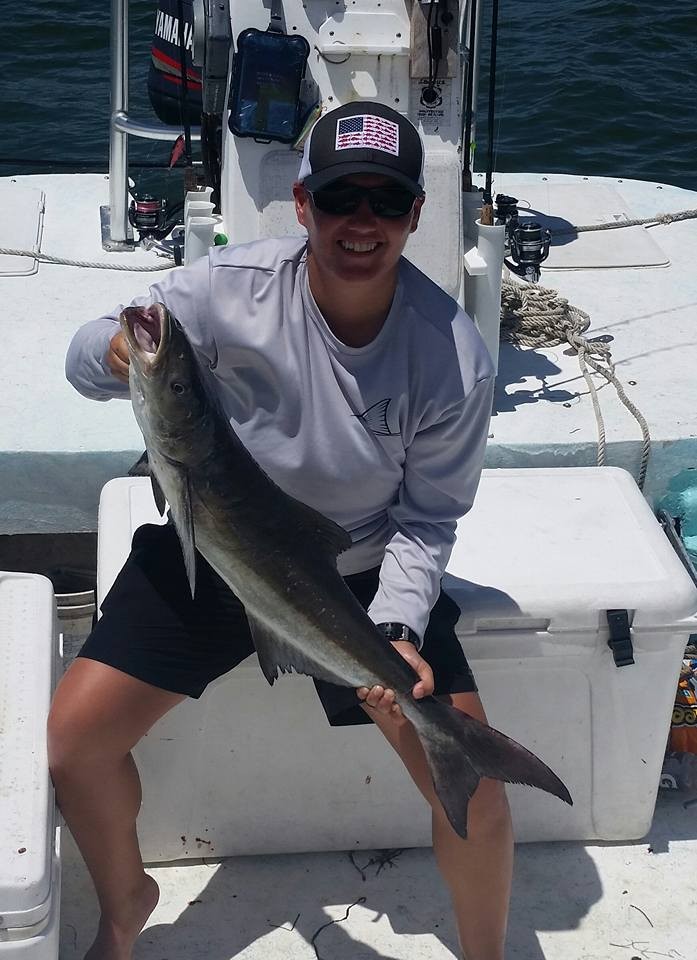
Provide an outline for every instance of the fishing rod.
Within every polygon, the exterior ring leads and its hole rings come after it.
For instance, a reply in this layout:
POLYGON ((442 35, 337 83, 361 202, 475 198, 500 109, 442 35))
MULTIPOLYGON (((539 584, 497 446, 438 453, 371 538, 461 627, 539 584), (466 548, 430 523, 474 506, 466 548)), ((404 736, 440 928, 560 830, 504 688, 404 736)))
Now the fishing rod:
POLYGON ((488 123, 488 143, 485 185, 481 215, 481 224, 488 225, 493 225, 493 203, 492 190, 494 139, 495 102, 496 74, 496 62, 498 31, 498 0, 492 0, 492 16, 489 73, 488 123))

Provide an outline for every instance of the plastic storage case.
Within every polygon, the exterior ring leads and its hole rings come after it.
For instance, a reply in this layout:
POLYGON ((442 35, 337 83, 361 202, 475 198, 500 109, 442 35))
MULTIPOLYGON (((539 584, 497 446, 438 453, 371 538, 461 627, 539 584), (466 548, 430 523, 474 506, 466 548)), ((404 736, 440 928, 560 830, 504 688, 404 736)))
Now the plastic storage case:
POLYGON ((58 957, 60 882, 60 865, 58 820, 46 757, 46 722, 57 671, 59 652, 54 592, 49 579, 36 575, 0 572, 0 959, 5 960, 54 960, 58 957))
POLYGON ((290 143, 297 138, 301 107, 300 92, 310 47, 306 38, 300 34, 288 35, 278 32, 248 28, 239 35, 233 61, 228 122, 229 128, 236 136, 251 137, 265 142, 276 141, 290 143))
MULTIPOLYGON (((651 821, 680 663, 697 605, 697 591, 629 474, 613 468, 485 470, 473 510, 461 520, 444 584, 463 610, 458 627, 491 723, 536 752, 564 779, 575 801, 572 808, 530 787, 508 787, 517 840, 630 839, 644 835, 651 821), (610 648, 609 610, 616 641, 610 648)), ((255 853, 429 845, 430 813, 411 780, 374 727, 329 729, 309 678, 283 675, 270 689, 253 656, 211 686, 200 700, 187 700, 157 724, 135 752, 144 782, 144 804, 138 827, 146 860, 255 853)), ((99 524, 98 596, 103 598, 128 553, 132 531, 143 522, 158 520, 146 478, 112 480, 102 491, 99 524)))

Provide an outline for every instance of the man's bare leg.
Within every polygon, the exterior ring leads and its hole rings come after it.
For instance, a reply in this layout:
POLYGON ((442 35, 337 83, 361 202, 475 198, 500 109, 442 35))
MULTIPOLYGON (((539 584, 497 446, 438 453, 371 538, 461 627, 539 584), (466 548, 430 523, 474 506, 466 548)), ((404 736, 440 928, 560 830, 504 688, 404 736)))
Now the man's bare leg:
POLYGON ((136 819, 141 805, 141 788, 138 773, 130 751, 157 720, 185 697, 158 689, 109 666, 84 658, 77 658, 61 680, 55 695, 48 723, 49 764, 60 810, 79 848, 93 880, 102 911, 96 940, 86 955, 86 960, 131 960, 133 944, 157 903, 159 891, 155 880, 144 872, 136 831, 136 819))
MULTIPOLYGON (((415 782, 432 807, 434 853, 441 873, 450 891, 464 960, 503 960, 512 876, 513 854, 513 840, 509 809, 503 784, 484 778, 470 801, 468 811, 468 836, 465 841, 453 830, 435 793, 424 753, 412 725, 402 718, 397 719, 373 709, 367 711, 402 759, 415 782)), ((486 722, 485 711, 476 693, 460 693, 444 699, 474 717, 486 722)))

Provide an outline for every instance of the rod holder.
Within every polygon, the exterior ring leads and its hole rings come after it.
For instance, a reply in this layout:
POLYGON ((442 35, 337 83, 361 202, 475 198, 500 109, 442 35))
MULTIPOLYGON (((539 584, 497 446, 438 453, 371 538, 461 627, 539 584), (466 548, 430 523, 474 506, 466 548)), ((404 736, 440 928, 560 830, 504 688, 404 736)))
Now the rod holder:
POLYGON ((476 325, 489 351, 495 370, 498 371, 502 275, 504 256, 505 226, 482 225, 480 220, 475 220, 471 225, 465 224, 465 236, 474 234, 476 238, 474 245, 465 253, 464 260, 466 273, 465 280, 465 309, 476 325))

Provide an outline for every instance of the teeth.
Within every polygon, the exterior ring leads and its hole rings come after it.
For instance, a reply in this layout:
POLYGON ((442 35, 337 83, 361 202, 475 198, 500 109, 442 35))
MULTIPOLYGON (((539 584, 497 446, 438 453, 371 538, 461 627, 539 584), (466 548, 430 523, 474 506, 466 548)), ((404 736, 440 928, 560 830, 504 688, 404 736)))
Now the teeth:
POLYGON ((374 250, 379 245, 375 242, 360 242, 342 241, 341 245, 344 249, 357 252, 368 252, 374 250))

